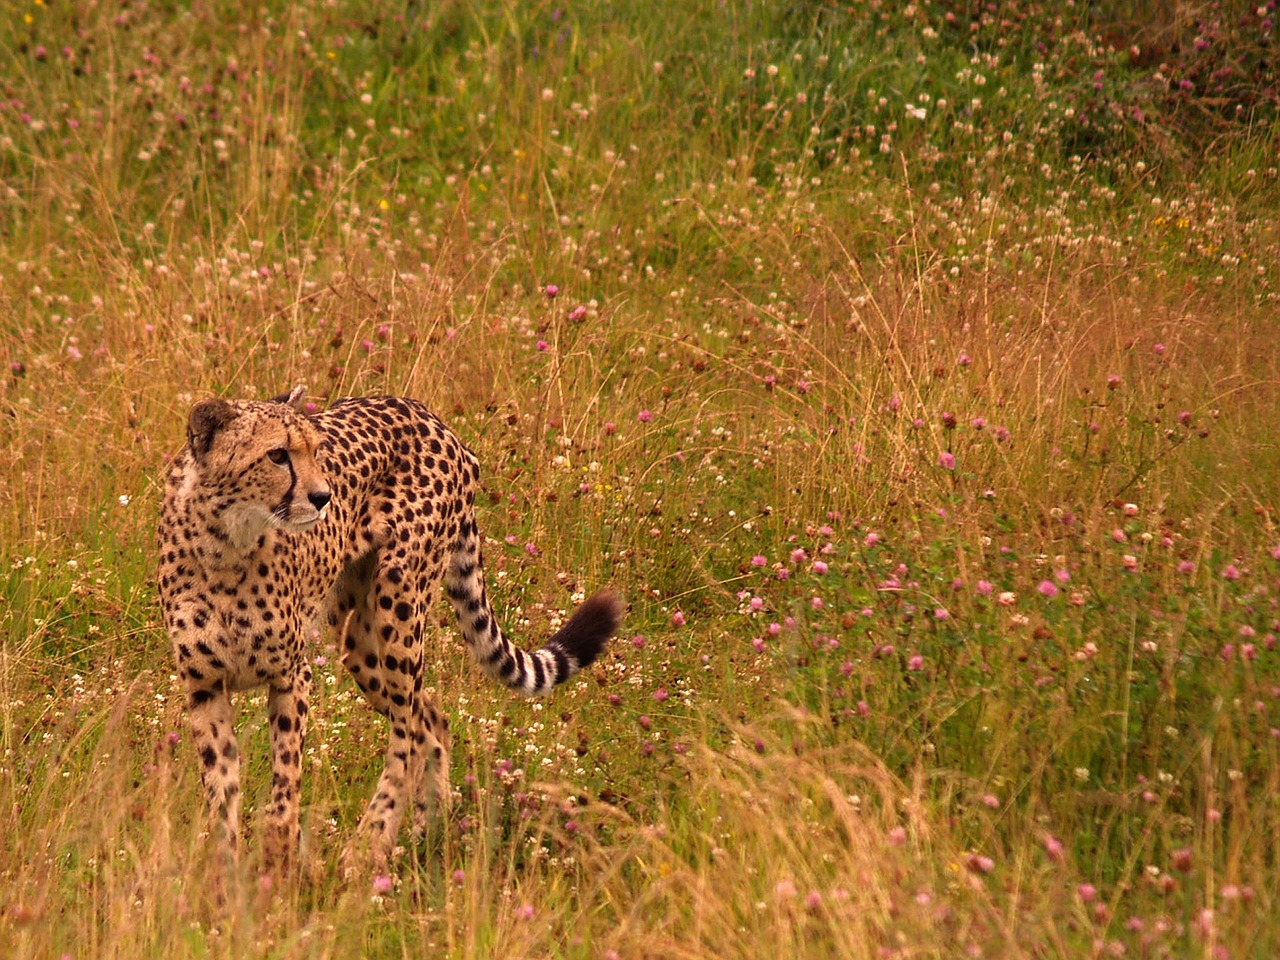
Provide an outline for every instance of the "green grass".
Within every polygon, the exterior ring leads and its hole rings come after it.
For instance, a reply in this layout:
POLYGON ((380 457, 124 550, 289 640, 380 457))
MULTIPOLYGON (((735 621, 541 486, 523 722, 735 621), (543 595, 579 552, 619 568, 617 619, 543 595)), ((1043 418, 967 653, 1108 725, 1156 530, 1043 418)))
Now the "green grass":
POLYGON ((70 5, 12 5, 0 26, 0 624, 0 953, 15 957, 890 957, 1273 956, 1280 875, 1279 452, 1273 425, 1278 396, 1274 38, 1267 17, 1086 4, 866 4, 554 3, 70 5), (366 392, 408 393, 429 402, 482 458, 480 513, 491 593, 510 632, 536 645, 582 594, 611 582, 631 604, 623 633, 593 671, 543 703, 517 702, 479 677, 441 606, 429 680, 454 723, 453 812, 431 836, 396 855, 389 894, 340 873, 337 858, 376 782, 385 731, 321 640, 306 779, 304 876, 284 890, 260 880, 258 815, 270 784, 263 696, 240 698, 248 851, 227 914, 209 903, 200 789, 151 582, 159 492, 191 403, 210 393, 267 397, 301 381, 320 402, 366 392))

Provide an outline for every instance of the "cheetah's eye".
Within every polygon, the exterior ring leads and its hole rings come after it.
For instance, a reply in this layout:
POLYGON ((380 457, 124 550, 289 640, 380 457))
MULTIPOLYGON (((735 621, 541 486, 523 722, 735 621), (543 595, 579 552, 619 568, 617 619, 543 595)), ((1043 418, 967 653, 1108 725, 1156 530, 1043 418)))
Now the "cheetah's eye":
POLYGON ((289 452, 284 448, 275 448, 268 451, 266 455, 269 460, 274 464, 279 465, 284 465, 288 463, 289 459, 289 452))

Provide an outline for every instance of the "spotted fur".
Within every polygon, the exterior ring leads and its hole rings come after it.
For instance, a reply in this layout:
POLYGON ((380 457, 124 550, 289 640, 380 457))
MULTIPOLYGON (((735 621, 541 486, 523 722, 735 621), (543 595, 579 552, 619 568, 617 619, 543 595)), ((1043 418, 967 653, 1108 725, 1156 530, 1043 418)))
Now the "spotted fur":
POLYGON ((448 800, 449 722, 424 693, 423 640, 434 584, 443 581, 467 645, 485 672, 524 695, 543 695, 594 661, 620 621, 621 603, 607 590, 588 598, 542 649, 529 653, 515 648, 500 629, 487 598, 473 502, 479 475, 478 460, 441 421, 415 400, 387 397, 345 399, 313 417, 302 413, 300 388, 274 402, 203 400, 189 412, 188 443, 169 477, 159 524, 159 593, 180 679, 184 689, 207 802, 222 843, 234 856, 239 829, 240 763, 229 696, 234 691, 267 685, 273 772, 266 846, 267 861, 282 872, 293 868, 299 836, 299 788, 313 654, 305 641, 318 626, 337 630, 345 664, 371 705, 389 718, 390 738, 378 786, 361 820, 359 835, 375 862, 383 862, 394 844, 407 802, 415 804, 414 826, 420 830, 432 800, 448 800))

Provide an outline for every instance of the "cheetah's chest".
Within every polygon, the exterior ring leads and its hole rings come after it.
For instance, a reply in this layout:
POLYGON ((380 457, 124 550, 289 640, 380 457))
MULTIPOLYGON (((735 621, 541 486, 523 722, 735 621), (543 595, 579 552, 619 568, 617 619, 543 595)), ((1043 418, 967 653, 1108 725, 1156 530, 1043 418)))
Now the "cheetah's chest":
POLYGON ((232 608, 219 612, 220 628, 216 633, 222 649, 214 654, 230 689, 244 689, 279 680, 286 680, 295 674, 306 657, 306 646, 313 634, 323 606, 324 592, 303 580, 285 575, 273 575, 244 584, 232 608))

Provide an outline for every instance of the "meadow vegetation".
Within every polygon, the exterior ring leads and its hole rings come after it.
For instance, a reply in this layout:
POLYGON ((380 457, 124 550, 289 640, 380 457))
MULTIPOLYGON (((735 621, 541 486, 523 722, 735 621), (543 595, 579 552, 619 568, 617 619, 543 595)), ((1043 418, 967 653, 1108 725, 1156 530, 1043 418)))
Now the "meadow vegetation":
POLYGON ((1275 3, 864 3, 353 1, 282 3, 14 0, 0 22, 0 954, 31 957, 1268 957, 1280 952, 1280 559, 1277 302, 1280 243, 1275 3), (585 592, 613 583, 631 604, 623 634, 594 669, 545 702, 518 702, 470 665, 442 604, 430 681, 454 724, 453 813, 428 839, 405 845, 388 876, 343 878, 337 857, 375 783, 385 731, 320 637, 304 811, 305 877, 283 891, 260 879, 255 810, 270 789, 263 695, 240 697, 249 844, 230 913, 208 903, 198 779, 155 600, 153 538, 160 488, 192 401, 212 393, 265 398, 301 382, 319 404, 347 394, 408 393, 429 402, 482 459, 489 590, 510 632, 538 644, 585 592))

